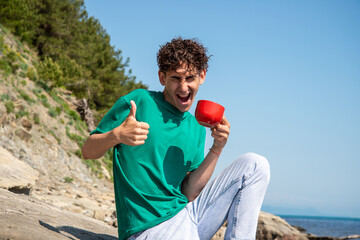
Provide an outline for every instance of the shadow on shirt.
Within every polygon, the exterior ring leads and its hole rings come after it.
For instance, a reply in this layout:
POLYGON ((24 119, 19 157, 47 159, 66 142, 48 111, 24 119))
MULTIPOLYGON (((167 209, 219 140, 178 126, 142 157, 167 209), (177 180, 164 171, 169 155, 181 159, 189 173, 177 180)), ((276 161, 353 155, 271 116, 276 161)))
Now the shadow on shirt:
POLYGON ((182 181, 186 175, 190 168, 191 163, 189 162, 185 162, 184 154, 182 150, 178 147, 174 146, 170 146, 166 154, 163 165, 164 173, 167 183, 173 186, 177 189, 179 188, 182 181))

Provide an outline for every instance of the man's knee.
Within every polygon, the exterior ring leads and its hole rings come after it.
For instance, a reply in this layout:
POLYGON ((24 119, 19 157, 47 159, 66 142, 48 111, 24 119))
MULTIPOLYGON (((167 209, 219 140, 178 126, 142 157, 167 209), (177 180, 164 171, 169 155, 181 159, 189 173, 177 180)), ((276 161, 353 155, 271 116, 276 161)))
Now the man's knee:
POLYGON ((247 164, 249 167, 253 168, 254 174, 256 171, 256 173, 262 180, 268 184, 270 180, 270 165, 268 161, 265 157, 255 153, 250 152, 242 155, 237 161, 240 162, 247 164))

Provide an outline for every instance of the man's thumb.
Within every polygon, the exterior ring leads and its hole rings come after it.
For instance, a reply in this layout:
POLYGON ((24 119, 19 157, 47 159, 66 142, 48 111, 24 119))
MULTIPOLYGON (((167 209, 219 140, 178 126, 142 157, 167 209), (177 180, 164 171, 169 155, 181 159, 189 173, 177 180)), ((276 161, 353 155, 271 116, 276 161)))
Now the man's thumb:
POLYGON ((130 112, 128 117, 133 117, 136 121, 136 116, 135 118, 137 108, 135 103, 132 99, 130 102, 131 106, 130 112))

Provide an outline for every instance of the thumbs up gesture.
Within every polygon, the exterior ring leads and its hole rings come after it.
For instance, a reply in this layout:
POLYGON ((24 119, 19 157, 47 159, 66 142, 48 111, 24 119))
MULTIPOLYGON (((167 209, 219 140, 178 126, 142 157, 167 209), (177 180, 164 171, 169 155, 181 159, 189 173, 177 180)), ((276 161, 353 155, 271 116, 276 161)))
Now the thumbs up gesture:
POLYGON ((149 124, 148 124, 144 122, 140 122, 136 120, 136 112, 137 108, 135 102, 131 100, 130 103, 131 103, 131 107, 129 115, 127 117, 123 123, 118 127, 113 130, 116 137, 118 143, 121 143, 132 146, 136 146, 144 144, 148 134, 149 124))

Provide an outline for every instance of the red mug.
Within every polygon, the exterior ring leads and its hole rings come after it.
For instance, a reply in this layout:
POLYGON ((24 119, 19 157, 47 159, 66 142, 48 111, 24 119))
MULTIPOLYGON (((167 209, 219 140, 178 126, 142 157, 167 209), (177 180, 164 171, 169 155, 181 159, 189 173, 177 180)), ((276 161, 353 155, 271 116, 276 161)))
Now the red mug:
POLYGON ((206 127, 210 127, 210 128, 214 127, 220 123, 222 119, 225 109, 223 106, 214 102, 206 100, 199 100, 195 111, 195 117, 200 125, 202 125, 206 127))

